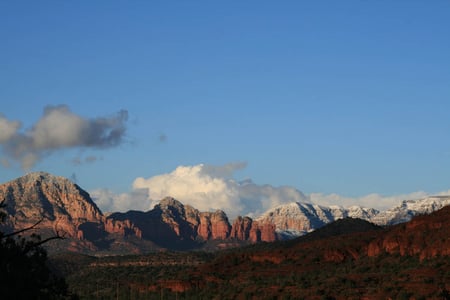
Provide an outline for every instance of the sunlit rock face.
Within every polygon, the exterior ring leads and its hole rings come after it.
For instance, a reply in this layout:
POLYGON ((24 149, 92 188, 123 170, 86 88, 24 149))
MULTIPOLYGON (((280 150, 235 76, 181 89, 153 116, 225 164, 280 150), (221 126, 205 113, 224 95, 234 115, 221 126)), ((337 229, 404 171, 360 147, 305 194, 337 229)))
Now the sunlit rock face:
POLYGON ((87 222, 98 223, 102 223, 104 218, 102 213, 90 197, 88 193, 69 180, 63 177, 54 176, 50 174, 42 172, 37 172, 28 174, 15 180, 0 185, 0 200, 4 200, 5 208, 7 215, 5 225, 11 229, 18 230, 32 225, 41 220, 39 228, 47 228, 56 231, 62 232, 69 237, 76 237, 83 234, 78 233, 80 225, 87 222))
POLYGON ((225 239, 229 237, 231 228, 227 216, 222 210, 218 210, 214 212, 203 212, 199 213, 200 224, 198 230, 198 236, 205 240, 214 239, 225 239))
POLYGON ((277 237, 275 229, 275 225, 271 223, 266 223, 255 221, 248 217, 247 216, 243 217, 239 216, 234 220, 232 227, 230 237, 239 240, 249 241, 254 242, 258 242, 262 241, 267 242, 271 242, 277 240, 277 237))

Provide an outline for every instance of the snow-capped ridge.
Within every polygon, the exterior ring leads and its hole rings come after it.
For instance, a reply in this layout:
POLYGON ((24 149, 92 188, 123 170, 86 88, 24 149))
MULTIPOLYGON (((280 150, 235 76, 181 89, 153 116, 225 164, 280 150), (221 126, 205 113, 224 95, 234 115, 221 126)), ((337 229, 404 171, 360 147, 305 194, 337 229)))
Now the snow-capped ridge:
POLYGON ((376 209, 363 207, 355 205, 345 208, 337 205, 327 206, 303 202, 294 202, 278 206, 269 210, 256 219, 259 223, 273 223, 280 238, 287 238, 295 236, 299 236, 314 230, 334 221, 348 217, 357 218, 365 220, 381 226, 397 224, 411 220, 414 216, 422 214, 428 214, 444 207, 450 204, 450 196, 442 196, 431 196, 423 199, 415 200, 404 200, 398 205, 385 211, 380 211, 376 209))
POLYGON ((373 217, 371 221, 378 225, 392 225, 409 221, 416 215, 427 214, 439 210, 445 206, 450 205, 450 196, 442 195, 438 196, 432 196, 425 198, 417 200, 403 200, 399 205, 382 212, 373 217))

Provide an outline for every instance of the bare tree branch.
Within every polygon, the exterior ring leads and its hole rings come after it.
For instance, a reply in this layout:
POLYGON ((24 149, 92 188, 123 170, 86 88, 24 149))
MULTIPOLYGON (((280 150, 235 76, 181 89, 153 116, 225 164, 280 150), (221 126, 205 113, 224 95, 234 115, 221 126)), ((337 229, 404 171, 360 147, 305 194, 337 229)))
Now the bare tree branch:
POLYGON ((65 239, 65 237, 57 235, 55 236, 49 237, 45 239, 40 241, 33 244, 33 247, 37 247, 48 242, 48 241, 58 239, 65 239))
POLYGON ((35 227, 41 223, 44 219, 45 218, 41 218, 40 220, 31 226, 25 228, 11 233, 0 236, 0 239, 6 238, 17 235, 23 232, 35 229, 35 227))

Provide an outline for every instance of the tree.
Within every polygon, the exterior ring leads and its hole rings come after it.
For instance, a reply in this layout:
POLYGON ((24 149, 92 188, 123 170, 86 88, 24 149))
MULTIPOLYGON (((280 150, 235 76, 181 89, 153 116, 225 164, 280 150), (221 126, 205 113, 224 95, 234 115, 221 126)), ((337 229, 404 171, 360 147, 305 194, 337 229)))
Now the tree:
MULTIPOLYGON (((47 263, 47 251, 41 246, 49 240, 64 238, 58 234, 43 240, 37 234, 32 234, 26 238, 21 235, 32 230, 42 221, 40 221, 35 224, 27 228, 15 232, 9 233, 0 232, 0 294, 2 299, 69 299, 67 288, 64 278, 57 277, 50 269, 47 263)), ((0 222, 4 222, 6 215, 2 209, 5 207, 4 200, 0 204, 0 222)))

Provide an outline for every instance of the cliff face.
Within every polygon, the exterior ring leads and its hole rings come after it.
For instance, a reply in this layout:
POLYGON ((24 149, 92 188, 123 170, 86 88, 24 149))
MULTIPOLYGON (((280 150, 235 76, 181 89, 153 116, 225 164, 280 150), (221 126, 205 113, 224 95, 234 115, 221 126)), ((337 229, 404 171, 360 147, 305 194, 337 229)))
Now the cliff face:
POLYGON ((55 231, 62 232, 69 237, 75 237, 84 235, 79 232, 79 226, 87 222, 96 223, 102 223, 103 217, 102 213, 86 192, 66 178, 54 176, 43 172, 29 174, 10 182, 0 185, 0 200, 4 200, 7 217, 4 226, 11 230, 24 228, 32 225, 41 220, 39 227, 49 229, 55 231))
MULTIPOLYGON (((114 213, 107 218, 107 224, 125 224, 125 228, 120 228, 121 232, 133 232, 132 228, 139 228, 140 238, 151 240, 163 247, 186 249, 197 247, 202 243, 206 241, 217 240, 226 240, 233 239, 241 241, 257 242, 260 241, 272 241, 276 239, 275 232, 275 227, 268 224, 259 224, 246 217, 245 218, 239 217, 231 227, 227 216, 223 211, 219 210, 212 212, 201 212, 189 205, 185 205, 173 198, 168 197, 162 200, 151 210, 147 212, 142 212, 132 211, 125 213, 114 213)), ((110 230, 108 226, 106 230, 110 230)))
POLYGON ((168 197, 160 201, 154 210, 160 210, 162 219, 163 222, 170 225, 174 230, 178 236, 187 236, 191 239, 196 239, 198 238, 204 240, 225 239, 229 237, 230 229, 228 218, 224 212, 220 210, 213 212, 201 212, 189 205, 185 205, 173 198, 168 197), (182 232, 180 232, 180 226, 186 229, 182 232))
POLYGON ((234 222, 231 231, 231 237, 238 240, 242 240, 254 242, 258 242, 262 241, 267 242, 271 242, 277 240, 276 229, 274 224, 267 222, 267 223, 255 221, 248 217, 244 217, 238 216, 234 222))
POLYGON ((231 228, 227 217, 225 213, 220 210, 215 211, 217 212, 205 212, 199 213, 199 217, 200 221, 199 226, 197 232, 198 236, 204 240, 217 239, 226 239, 229 237, 231 228))

